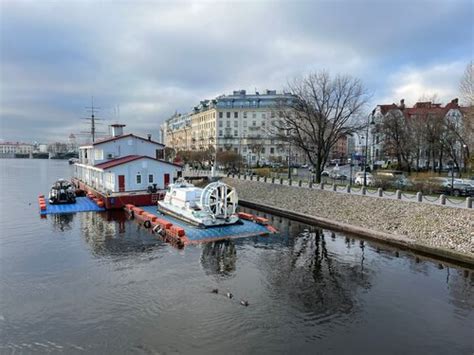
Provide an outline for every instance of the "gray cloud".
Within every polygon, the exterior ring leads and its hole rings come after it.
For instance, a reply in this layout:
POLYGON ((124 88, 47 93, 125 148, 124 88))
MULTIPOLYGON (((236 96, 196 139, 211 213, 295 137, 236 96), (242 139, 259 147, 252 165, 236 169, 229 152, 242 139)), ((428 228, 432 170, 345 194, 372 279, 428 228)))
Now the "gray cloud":
POLYGON ((249 90, 271 88, 281 89, 292 76, 324 68, 334 72, 345 72, 362 78, 374 95, 374 100, 398 101, 400 95, 415 96, 417 90, 434 91, 444 100, 456 95, 455 89, 464 63, 472 58, 472 9, 470 1, 416 1, 381 2, 377 1, 297 2, 208 2, 87 2, 74 1, 70 2, 2 2, 1 7, 1 35, 0 138, 10 140, 54 140, 85 129, 79 118, 84 116, 92 94, 102 108, 101 115, 111 121, 117 120, 115 107, 120 104, 121 120, 127 123, 130 131, 158 133, 159 123, 175 111, 188 111, 200 100, 241 88, 249 90))

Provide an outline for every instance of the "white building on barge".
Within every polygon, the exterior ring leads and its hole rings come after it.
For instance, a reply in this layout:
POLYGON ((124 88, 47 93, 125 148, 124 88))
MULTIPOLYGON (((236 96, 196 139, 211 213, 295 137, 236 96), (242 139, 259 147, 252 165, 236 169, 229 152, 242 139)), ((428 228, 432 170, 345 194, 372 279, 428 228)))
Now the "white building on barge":
POLYGON ((128 193, 135 194, 148 193, 151 188, 160 190, 164 189, 181 174, 181 166, 163 160, 165 146, 152 140, 150 135, 146 138, 130 134, 123 134, 123 124, 113 124, 112 129, 112 137, 95 142, 90 145, 79 147, 79 162, 74 165, 74 176, 75 180, 107 196, 122 195, 128 193))

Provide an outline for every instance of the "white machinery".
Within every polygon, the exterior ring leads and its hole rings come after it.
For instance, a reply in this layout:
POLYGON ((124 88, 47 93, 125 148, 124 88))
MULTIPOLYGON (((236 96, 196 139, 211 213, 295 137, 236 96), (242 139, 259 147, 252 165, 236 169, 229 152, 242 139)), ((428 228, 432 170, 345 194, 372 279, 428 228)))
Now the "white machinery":
POLYGON ((158 201, 158 211, 167 214, 203 228, 239 223, 240 219, 236 213, 238 198, 236 190, 230 186, 221 182, 214 182, 209 184, 203 189, 197 187, 184 181, 179 181, 170 185, 163 201, 158 201))

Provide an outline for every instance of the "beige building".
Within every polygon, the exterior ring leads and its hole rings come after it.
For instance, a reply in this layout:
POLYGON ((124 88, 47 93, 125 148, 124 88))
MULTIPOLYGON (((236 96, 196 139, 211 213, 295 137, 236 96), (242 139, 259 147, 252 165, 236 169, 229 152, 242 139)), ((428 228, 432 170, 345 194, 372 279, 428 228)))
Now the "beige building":
MULTIPOLYGON (((231 95, 223 95, 211 100, 204 100, 188 114, 175 114, 163 123, 161 127, 162 141, 165 145, 178 151, 183 150, 190 150, 195 151, 200 150, 215 149, 219 152, 226 151, 233 151, 241 155, 250 165, 263 164, 278 161, 286 162, 288 155, 288 146, 283 142, 277 140, 271 133, 273 125, 277 119, 275 113, 276 105, 284 104, 293 99, 290 94, 278 93, 274 90, 267 90, 263 93, 247 94, 245 90, 234 91, 231 95)), ((297 157, 292 156, 292 161, 298 160, 297 157)))

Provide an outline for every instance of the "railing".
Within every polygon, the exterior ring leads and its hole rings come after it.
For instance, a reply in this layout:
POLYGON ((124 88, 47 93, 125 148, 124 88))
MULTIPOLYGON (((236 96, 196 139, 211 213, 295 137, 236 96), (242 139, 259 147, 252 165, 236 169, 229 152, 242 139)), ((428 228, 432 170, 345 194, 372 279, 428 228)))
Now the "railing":
MULTIPOLYGON (((357 195, 361 195, 379 198, 394 199, 421 203, 425 200, 425 203, 454 207, 472 209, 474 197, 467 197, 464 199, 454 199, 443 194, 436 196, 424 195, 420 192, 413 194, 405 193, 400 190, 392 192, 386 191, 381 188, 376 189, 372 189, 362 186, 345 185, 339 184, 314 183, 311 181, 296 180, 271 177, 262 177, 253 175, 237 174, 224 174, 225 176, 243 180, 249 180, 278 185, 291 186, 301 188, 317 189, 339 193, 343 193, 357 195)), ((221 171, 218 176, 223 176, 221 171)))

